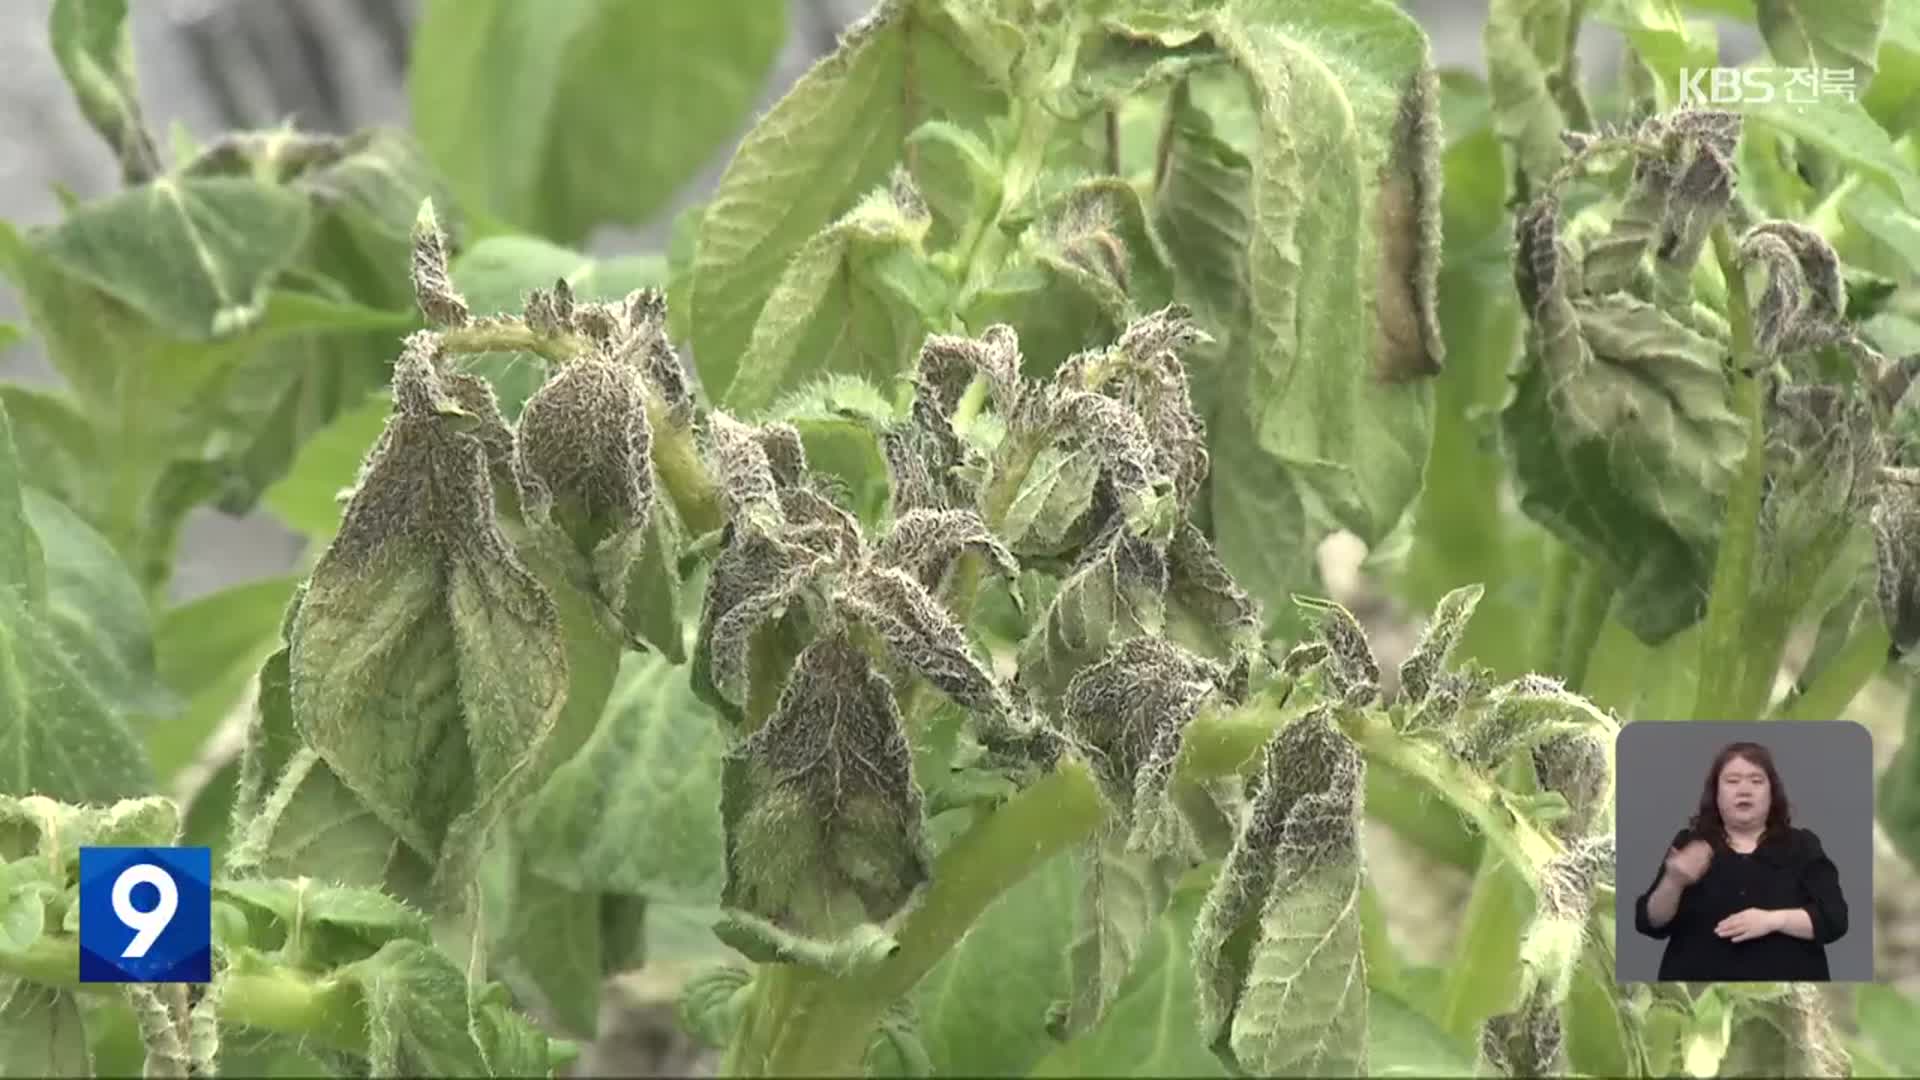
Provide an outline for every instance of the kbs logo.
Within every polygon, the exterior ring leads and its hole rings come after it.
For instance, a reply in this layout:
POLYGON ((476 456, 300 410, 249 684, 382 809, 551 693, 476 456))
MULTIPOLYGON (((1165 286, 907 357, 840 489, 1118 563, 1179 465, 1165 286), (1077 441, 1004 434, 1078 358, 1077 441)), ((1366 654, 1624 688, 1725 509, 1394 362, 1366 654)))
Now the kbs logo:
POLYGON ((1679 103, 1681 107, 1710 105, 1767 104, 1782 101, 1793 104, 1809 104, 1825 98, 1842 98, 1851 102, 1856 99, 1855 74, 1852 68, 1714 68, 1680 68, 1679 103))
POLYGON ((211 977, 211 855, 208 847, 84 847, 80 848, 79 898, 80 982, 209 982, 211 977))

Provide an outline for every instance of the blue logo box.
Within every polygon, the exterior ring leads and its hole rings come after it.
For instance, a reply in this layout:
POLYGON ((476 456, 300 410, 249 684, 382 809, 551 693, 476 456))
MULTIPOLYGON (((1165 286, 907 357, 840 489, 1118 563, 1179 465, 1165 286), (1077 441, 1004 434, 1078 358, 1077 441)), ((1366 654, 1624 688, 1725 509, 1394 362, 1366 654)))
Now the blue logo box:
POLYGON ((211 853, 208 847, 82 847, 79 852, 79 978, 80 982, 205 983, 211 979, 211 853))

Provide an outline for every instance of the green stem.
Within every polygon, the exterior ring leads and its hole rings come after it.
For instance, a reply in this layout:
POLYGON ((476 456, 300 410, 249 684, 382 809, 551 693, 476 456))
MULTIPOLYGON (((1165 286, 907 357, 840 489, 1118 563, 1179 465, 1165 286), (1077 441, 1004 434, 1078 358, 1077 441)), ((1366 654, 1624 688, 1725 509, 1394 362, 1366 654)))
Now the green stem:
POLYGON ((1572 593, 1567 609, 1556 672, 1570 691, 1579 692, 1585 680, 1594 648, 1604 628, 1615 593, 1615 585, 1607 574, 1588 560, 1580 559, 1581 565, 1575 575, 1572 593))
MULTIPOLYGON (((364 1002, 353 984, 292 969, 260 967, 244 972, 229 970, 216 976, 223 981, 220 1020, 242 1027, 297 1036, 332 1049, 363 1055, 367 1052, 364 1002)), ((67 935, 44 935, 20 952, 0 952, 0 973, 73 992, 118 995, 121 984, 78 982, 78 940, 67 935)))
POLYGON ((457 354, 495 352, 532 352, 553 363, 562 363, 585 354, 593 347, 587 339, 573 334, 544 334, 516 321, 481 322, 440 331, 441 342, 449 351, 457 354))
POLYGON ((873 1028, 892 1003, 909 992, 1000 895, 1058 853, 1085 839, 1103 818, 1105 806, 1091 772, 1081 763, 1068 761, 975 823, 937 858, 930 886, 896 936, 900 949, 876 969, 851 980, 788 965, 763 966, 739 1036, 728 1052, 723 1071, 731 1075, 858 1075, 873 1028))
POLYGON ((1572 597, 1582 560, 1580 555, 1564 543, 1554 542, 1550 550, 1543 593, 1544 601, 1540 607, 1534 644, 1535 658, 1531 666, 1534 671, 1543 674, 1559 674, 1567 623, 1572 605, 1572 597))
POLYGON ((1862 618, 1841 648, 1805 688, 1789 696, 1774 712, 1770 719, 1783 720, 1838 719, 1861 690, 1886 668, 1890 638, 1883 619, 1876 616, 1862 618))
POLYGON ((1764 415, 1764 384, 1760 378, 1746 374, 1753 366, 1752 321, 1744 274, 1725 224, 1713 229, 1713 244, 1726 284, 1736 407, 1748 431, 1746 454, 1729 492, 1701 643, 1699 683, 1692 715, 1695 720, 1739 718, 1728 711, 1738 707, 1747 670, 1743 626, 1750 597, 1766 465, 1764 415))

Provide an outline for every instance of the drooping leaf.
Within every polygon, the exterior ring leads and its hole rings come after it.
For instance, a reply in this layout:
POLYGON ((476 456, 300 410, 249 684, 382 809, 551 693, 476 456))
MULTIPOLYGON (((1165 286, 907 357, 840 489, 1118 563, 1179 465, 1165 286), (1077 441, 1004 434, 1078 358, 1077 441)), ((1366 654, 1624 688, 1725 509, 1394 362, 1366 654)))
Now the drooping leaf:
POLYGON ((0 979, 0 1076, 86 1077, 95 1075, 83 1017, 75 996, 66 990, 22 978, 0 979))
POLYGON ((533 9, 504 0, 478 3, 433 2, 426 7, 413 44, 409 82, 415 124, 434 162, 451 178, 462 199, 488 215, 565 244, 578 244, 597 225, 642 223, 699 169, 744 120, 787 34, 786 4, 777 0, 732 0, 718 5, 636 5, 613 0, 573 0, 533 9))
POLYGON ((432 339, 416 340, 396 369, 396 409, 334 539, 309 580, 289 633, 293 713, 302 733, 335 773, 420 855, 437 864, 444 889, 458 888, 496 817, 532 777, 527 769, 556 722, 567 689, 567 660, 554 599, 518 557, 495 523, 488 447, 461 424, 503 424, 484 385, 460 387, 435 371, 432 339))
POLYGON ((1804 0, 1755 0, 1756 23, 1766 41, 1768 52, 1777 64, 1805 69, 1851 69, 1855 94, 1864 93, 1874 75, 1882 28, 1886 18, 1887 0, 1850 0, 1829 4, 1809 3, 1804 0))
MULTIPOLYGON (((1575 128, 1578 118, 1567 115, 1567 102, 1559 85, 1563 74, 1569 70, 1579 10, 1571 0, 1492 0, 1483 31, 1495 130, 1502 143, 1512 147, 1519 173, 1535 186, 1552 176, 1567 155, 1560 133, 1575 128)), ((1523 198, 1532 195, 1530 189, 1521 189, 1523 198)))
POLYGON ((551 1069, 549 1039, 506 1001, 497 984, 472 984, 462 966, 431 945, 411 940, 394 940, 372 956, 336 970, 334 977, 358 986, 365 997, 368 1026, 368 1063, 376 1075, 545 1076, 551 1069))

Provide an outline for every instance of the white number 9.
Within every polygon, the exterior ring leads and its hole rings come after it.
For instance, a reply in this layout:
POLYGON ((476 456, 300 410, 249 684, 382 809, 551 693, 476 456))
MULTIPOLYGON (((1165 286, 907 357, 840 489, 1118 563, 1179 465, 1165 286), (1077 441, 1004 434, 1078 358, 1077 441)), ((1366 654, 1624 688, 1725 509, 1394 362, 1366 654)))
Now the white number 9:
POLYGON ((179 894, 175 882, 165 870, 155 864, 136 864, 125 869, 114 882, 112 894, 113 910, 123 924, 135 930, 136 935, 120 955, 124 958, 143 958, 172 920, 178 906, 179 894), (134 886, 144 883, 154 885, 159 893, 159 901, 151 910, 143 911, 132 905, 131 896, 134 886))

